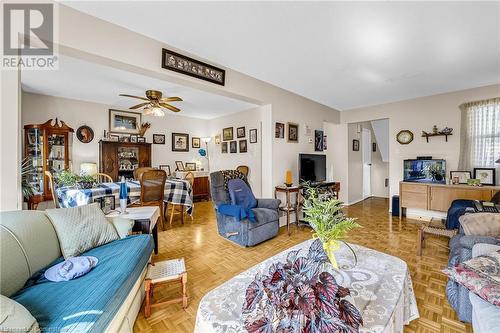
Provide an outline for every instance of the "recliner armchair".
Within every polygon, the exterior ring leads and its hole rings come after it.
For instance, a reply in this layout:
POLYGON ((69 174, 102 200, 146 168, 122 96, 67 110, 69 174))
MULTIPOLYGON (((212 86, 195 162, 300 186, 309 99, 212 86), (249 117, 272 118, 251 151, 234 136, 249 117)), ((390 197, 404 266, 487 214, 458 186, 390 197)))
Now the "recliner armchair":
POLYGON ((222 204, 231 204, 230 195, 224 184, 224 176, 221 170, 210 174, 210 183, 212 199, 216 213, 218 231, 221 236, 238 244, 246 247, 253 246, 274 237, 278 234, 279 224, 279 213, 278 209, 281 202, 279 199, 257 199, 257 207, 252 209, 255 216, 255 222, 245 219, 239 220, 235 217, 222 214, 216 208, 222 204))

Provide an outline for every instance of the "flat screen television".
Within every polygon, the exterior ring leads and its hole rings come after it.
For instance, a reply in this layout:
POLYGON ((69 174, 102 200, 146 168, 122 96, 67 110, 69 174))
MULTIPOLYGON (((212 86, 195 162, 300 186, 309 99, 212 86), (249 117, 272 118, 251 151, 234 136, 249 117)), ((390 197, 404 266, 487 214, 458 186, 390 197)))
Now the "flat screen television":
POLYGON ((300 183, 309 182, 319 182, 326 181, 326 155, 312 154, 299 154, 299 179, 300 183))
POLYGON ((404 166, 403 177, 404 181, 410 182, 429 183, 437 183, 446 184, 446 161, 443 159, 409 159, 404 161, 404 166))

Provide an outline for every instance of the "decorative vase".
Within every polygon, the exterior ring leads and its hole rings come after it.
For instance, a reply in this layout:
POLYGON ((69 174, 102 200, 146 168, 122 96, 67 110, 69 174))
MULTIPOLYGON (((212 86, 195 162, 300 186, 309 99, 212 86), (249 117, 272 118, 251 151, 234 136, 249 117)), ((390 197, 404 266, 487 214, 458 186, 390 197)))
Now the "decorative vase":
POLYGON ((333 267, 338 270, 338 264, 335 257, 335 251, 339 250, 340 249, 340 245, 339 241, 335 240, 330 240, 330 241, 323 243, 323 248, 329 259, 333 267))

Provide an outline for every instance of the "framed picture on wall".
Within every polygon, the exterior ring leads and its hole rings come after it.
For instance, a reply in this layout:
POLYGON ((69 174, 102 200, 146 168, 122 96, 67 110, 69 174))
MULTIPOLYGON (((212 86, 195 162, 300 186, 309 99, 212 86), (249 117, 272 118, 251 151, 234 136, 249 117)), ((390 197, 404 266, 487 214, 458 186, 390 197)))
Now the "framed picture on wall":
POLYGON ((233 140, 233 127, 223 128, 223 141, 228 141, 233 140))
POLYGON ((192 148, 200 148, 200 138, 198 137, 193 137, 192 140, 192 148))
POLYGON ((245 127, 238 127, 236 131, 237 137, 238 138, 244 138, 246 135, 246 131, 245 127))
POLYGON ((230 153, 237 153, 237 141, 231 141, 230 144, 230 153))
POLYGON ((315 151, 323 151, 323 137, 324 135, 322 130, 315 130, 315 151))
POLYGON ((484 185, 488 185, 495 186, 496 182, 496 172, 495 168, 474 168, 473 171, 474 179, 479 179, 480 183, 484 185))
POLYGON ((172 133, 172 151, 179 152, 189 152, 189 134, 181 133, 172 133))
POLYGON ((288 134, 287 139, 288 142, 293 143, 298 143, 299 141, 299 125, 295 123, 292 123, 288 122, 287 125, 288 129, 287 134, 288 134))
POLYGON ((360 143, 358 139, 353 139, 352 147, 353 151, 359 151, 360 149, 360 143))
POLYGON ((222 142, 221 145, 221 153, 226 154, 224 153, 228 153, 228 142, 222 142))
POLYGON ((239 140, 239 152, 242 153, 246 153, 248 148, 247 145, 247 140, 239 140))
POLYGON ((140 128, 141 128, 142 114, 137 112, 123 111, 113 109, 109 109, 109 132, 125 134, 139 134, 140 128))
POLYGON ((377 150, 377 145, 374 141, 372 144, 372 152, 376 152, 377 150))
POLYGON ((323 150, 327 150, 327 135, 324 135, 323 138, 323 150))
POLYGON ((284 138, 285 128, 285 124, 283 123, 276 122, 275 125, 275 138, 284 138))
POLYGON ((249 132, 249 139, 250 143, 257 143, 258 139, 257 141, 257 129, 250 129, 249 132))
POLYGON ((165 135, 163 134, 153 134, 153 144, 165 144, 165 135))

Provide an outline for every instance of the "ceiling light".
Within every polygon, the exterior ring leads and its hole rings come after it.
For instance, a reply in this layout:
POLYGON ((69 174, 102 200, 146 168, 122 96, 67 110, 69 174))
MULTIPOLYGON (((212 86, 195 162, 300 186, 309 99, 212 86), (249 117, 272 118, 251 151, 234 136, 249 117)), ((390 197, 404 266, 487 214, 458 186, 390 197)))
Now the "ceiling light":
POLYGON ((161 107, 148 105, 143 110, 144 115, 149 115, 154 116, 161 117, 165 116, 165 112, 163 111, 161 107))

